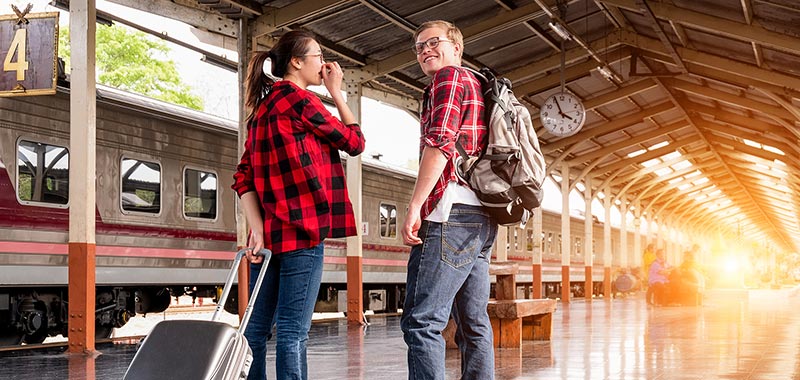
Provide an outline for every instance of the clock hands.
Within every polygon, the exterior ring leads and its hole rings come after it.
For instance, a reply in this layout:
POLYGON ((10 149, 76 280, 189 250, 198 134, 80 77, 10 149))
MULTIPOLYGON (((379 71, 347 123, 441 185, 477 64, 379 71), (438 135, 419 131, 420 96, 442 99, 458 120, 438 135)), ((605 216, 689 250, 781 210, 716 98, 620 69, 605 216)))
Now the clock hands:
POLYGON ((573 118, 563 112, 558 101, 554 99, 556 101, 554 101, 558 109, 559 115, 560 115, 569 119, 569 120, 573 120, 573 118))

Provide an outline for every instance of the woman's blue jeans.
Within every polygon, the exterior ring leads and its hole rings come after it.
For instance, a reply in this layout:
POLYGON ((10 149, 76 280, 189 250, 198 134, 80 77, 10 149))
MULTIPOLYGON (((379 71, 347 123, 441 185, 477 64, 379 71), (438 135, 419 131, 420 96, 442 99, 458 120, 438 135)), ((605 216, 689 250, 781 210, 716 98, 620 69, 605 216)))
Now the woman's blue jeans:
POLYGON ((494 380, 494 365, 493 334, 487 310, 490 288, 488 268, 491 255, 491 248, 497 235, 497 225, 480 207, 456 204, 452 208, 448 221, 444 223, 423 221, 419 233, 423 243, 412 248, 409 260, 404 308, 401 320, 401 326, 407 346, 409 380, 445 380, 445 342, 441 334, 448 322, 451 312, 457 325, 457 341, 461 354, 462 380, 494 380))
MULTIPOLYGON (((313 313, 318 294, 322 276, 324 247, 322 243, 315 247, 273 255, 269 265, 257 299, 254 304, 252 316, 245 332, 245 336, 253 353, 253 359, 248 378, 250 380, 266 380, 266 343, 272 336, 272 327, 276 325, 276 376, 278 380, 291 379, 304 380, 308 378, 306 348, 313 313)), ((251 264, 249 289, 251 295, 262 264, 251 264)))

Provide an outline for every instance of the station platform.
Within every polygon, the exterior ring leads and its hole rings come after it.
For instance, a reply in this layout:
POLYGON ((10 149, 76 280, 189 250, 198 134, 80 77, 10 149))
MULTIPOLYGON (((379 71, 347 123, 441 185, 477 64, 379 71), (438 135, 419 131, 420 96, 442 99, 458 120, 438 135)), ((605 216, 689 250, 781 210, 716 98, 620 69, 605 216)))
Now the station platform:
MULTIPOLYGON (((567 304, 560 303, 553 317, 552 341, 524 341, 522 349, 496 349, 496 380, 549 379, 637 379, 680 380, 689 379, 800 380, 800 292, 797 287, 773 290, 745 290, 707 291, 702 306, 648 307, 642 293, 612 300, 594 299, 591 303, 580 299, 567 304)), ((368 316, 370 326, 349 328, 345 321, 328 321, 313 324, 308 347, 309 378, 317 380, 363 379, 407 379, 406 349, 399 326, 399 316, 368 316)), ((0 379, 34 380, 51 379, 121 379, 136 350, 136 344, 98 345, 99 356, 94 358, 66 355, 62 349, 49 351, 33 350, 0 354, 0 379)), ((448 379, 459 379, 459 350, 448 350, 447 357, 448 379)), ((274 363, 274 343, 270 348, 268 363, 274 363)), ((268 367, 268 378, 274 379, 274 368, 268 367)))

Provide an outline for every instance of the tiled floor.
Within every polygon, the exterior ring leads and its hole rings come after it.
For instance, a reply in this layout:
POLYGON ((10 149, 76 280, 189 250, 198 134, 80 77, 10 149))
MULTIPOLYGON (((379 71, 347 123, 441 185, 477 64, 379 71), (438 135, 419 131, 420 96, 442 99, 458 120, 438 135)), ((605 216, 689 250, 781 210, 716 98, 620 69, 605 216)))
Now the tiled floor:
MULTIPOLYGON (((709 291, 702 307, 649 307, 641 295, 607 301, 597 299, 589 303, 577 300, 567 305, 560 304, 553 321, 553 338, 551 342, 524 342, 522 350, 501 349, 496 352, 497 380, 524 379, 759 379, 767 380, 800 379, 800 290, 709 291)), ((372 317, 368 328, 350 328, 343 322, 326 322, 313 325, 308 352, 310 379, 405 379, 407 375, 405 356, 406 349, 399 327, 399 317, 372 317)), ((135 345, 98 346, 101 355, 94 360, 81 357, 70 357, 58 352, 30 352, 0 356, 0 379, 120 379, 135 351, 135 345)), ((449 350, 447 359, 448 379, 458 379, 459 361, 457 350, 449 350)))

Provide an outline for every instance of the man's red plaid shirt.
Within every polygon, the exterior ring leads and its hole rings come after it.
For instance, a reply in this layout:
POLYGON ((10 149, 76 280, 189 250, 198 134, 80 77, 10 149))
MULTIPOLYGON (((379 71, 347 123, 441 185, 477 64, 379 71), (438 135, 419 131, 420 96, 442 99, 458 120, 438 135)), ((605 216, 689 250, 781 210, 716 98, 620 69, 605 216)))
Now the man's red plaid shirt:
POLYGON ((469 155, 477 155, 482 148, 480 145, 488 132, 484 117, 484 104, 480 81, 469 70, 455 66, 446 66, 437 71, 424 91, 421 116, 420 158, 423 150, 426 146, 438 148, 448 160, 442 174, 421 209, 421 218, 424 219, 434 210, 441 199, 448 182, 457 181, 467 185, 456 176, 454 162, 458 154, 455 148, 455 140, 459 141, 469 155))
POLYGON ((356 235, 354 212, 347 193, 343 168, 338 150, 342 150, 354 157, 364 150, 365 140, 358 124, 345 125, 327 110, 316 95, 288 81, 280 81, 275 83, 266 99, 260 103, 249 125, 245 151, 234 175, 235 182, 232 187, 240 196, 251 191, 256 191, 260 199, 264 222, 264 245, 277 254, 316 246, 327 237, 340 237, 356 235))

